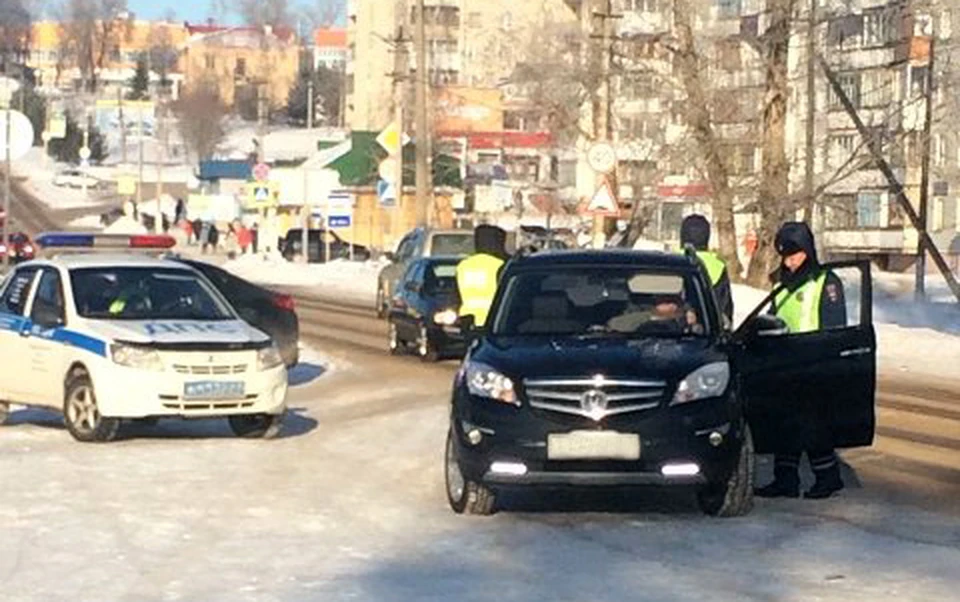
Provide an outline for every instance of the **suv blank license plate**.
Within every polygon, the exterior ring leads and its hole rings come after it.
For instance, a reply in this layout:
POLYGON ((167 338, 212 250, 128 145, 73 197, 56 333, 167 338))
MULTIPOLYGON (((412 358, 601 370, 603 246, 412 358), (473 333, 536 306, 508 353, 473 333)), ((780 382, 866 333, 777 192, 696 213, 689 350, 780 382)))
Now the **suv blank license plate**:
POLYGON ((550 460, 618 459, 623 460, 639 460, 641 447, 639 436, 635 434, 628 434, 600 431, 576 431, 572 433, 547 435, 547 455, 550 460))
POLYGON ((187 400, 210 400, 233 399, 243 398, 245 394, 245 386, 243 381, 197 381, 199 382, 185 382, 183 398, 187 400))

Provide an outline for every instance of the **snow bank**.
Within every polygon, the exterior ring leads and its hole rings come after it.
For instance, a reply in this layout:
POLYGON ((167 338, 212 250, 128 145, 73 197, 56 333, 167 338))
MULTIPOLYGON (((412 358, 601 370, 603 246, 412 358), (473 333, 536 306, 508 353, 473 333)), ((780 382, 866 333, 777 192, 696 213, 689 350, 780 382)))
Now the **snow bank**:
POLYGON ((324 295, 344 298, 373 305, 375 299, 378 274, 385 264, 381 261, 353 262, 346 260, 338 260, 325 264, 305 264, 290 262, 280 258, 271 258, 265 259, 260 255, 245 255, 224 264, 224 268, 243 278, 267 285, 316 289, 324 295))

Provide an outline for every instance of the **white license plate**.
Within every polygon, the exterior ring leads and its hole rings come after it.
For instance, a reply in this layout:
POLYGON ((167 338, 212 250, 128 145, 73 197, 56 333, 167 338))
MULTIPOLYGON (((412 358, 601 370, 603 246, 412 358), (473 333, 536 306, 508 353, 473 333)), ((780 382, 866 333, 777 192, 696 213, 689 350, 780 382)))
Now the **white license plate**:
POLYGON ((245 383, 242 381, 199 381, 185 383, 183 396, 185 400, 201 400, 205 401, 209 400, 242 399, 245 394, 245 383))
POLYGON ((627 434, 605 431, 576 431, 571 433, 547 435, 547 455, 549 460, 589 460, 600 459, 623 460, 639 460, 641 448, 639 436, 634 434, 627 434))

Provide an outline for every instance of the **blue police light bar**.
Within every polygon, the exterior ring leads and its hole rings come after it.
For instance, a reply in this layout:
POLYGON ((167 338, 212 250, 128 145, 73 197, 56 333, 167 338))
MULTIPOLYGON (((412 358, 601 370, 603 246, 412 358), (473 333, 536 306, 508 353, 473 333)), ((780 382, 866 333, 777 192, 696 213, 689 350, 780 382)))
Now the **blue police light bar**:
POLYGON ((46 249, 66 249, 70 248, 91 249, 103 248, 128 249, 169 249, 176 245, 176 240, 170 235, 121 235, 61 232, 42 233, 36 237, 35 242, 39 247, 46 249))

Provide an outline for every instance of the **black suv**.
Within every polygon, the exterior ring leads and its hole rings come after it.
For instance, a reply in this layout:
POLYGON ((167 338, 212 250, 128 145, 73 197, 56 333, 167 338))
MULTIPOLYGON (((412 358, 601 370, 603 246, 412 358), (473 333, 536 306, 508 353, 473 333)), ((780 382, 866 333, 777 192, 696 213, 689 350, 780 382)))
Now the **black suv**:
POLYGON ((754 453, 774 452, 801 434, 810 415, 837 448, 871 445, 874 433, 875 337, 871 319, 869 263, 830 264, 830 268, 859 270, 859 306, 849 327, 792 335, 781 320, 764 312, 777 290, 733 332, 725 329, 705 273, 693 255, 622 251, 578 251, 534 255, 509 262, 484 329, 473 329, 474 340, 455 379, 445 465, 447 499, 456 513, 492 514, 498 490, 509 487, 576 486, 685 485, 695 489, 701 510, 710 515, 733 516, 749 513, 753 500, 754 453))

